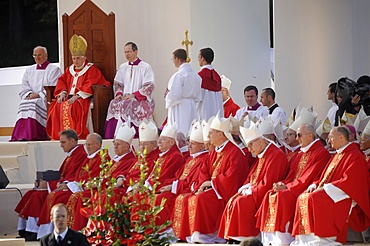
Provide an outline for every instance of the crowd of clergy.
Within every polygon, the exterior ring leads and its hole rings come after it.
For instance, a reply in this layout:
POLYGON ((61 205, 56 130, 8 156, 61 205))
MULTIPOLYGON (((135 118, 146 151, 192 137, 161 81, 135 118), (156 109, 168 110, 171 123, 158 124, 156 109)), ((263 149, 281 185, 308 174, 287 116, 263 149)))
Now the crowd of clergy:
POLYGON ((124 194, 135 189, 130 185, 139 179, 142 160, 138 155, 145 155, 148 171, 145 184, 151 189, 156 189, 156 206, 165 198, 164 208, 159 214, 155 223, 162 224, 169 219, 172 223, 163 233, 171 233, 179 240, 194 243, 238 243, 249 237, 259 237, 264 245, 340 245, 346 242, 348 229, 364 233, 370 224, 369 189, 370 119, 361 109, 356 116, 344 113, 335 127, 334 122, 339 108, 334 102, 335 92, 329 86, 328 99, 334 103, 325 120, 319 121, 312 107, 297 106, 289 119, 285 112, 275 101, 275 91, 271 88, 262 89, 260 95, 257 86, 247 85, 244 90, 246 106, 241 108, 234 103, 229 93, 231 82, 226 76, 218 74, 211 64, 214 58, 213 50, 209 48, 200 49, 198 56, 200 72, 195 72, 188 63, 186 51, 180 48, 173 52, 172 60, 178 71, 170 78, 165 95, 167 118, 160 128, 152 121, 154 80, 154 74, 149 64, 137 58, 138 49, 135 43, 130 42, 123 46, 127 62, 121 65, 117 72, 113 85, 115 96, 108 109, 105 136, 89 132, 86 125, 92 92, 91 84, 109 84, 97 68, 85 58, 87 43, 81 36, 73 35, 70 44, 73 64, 62 74, 47 62, 47 50, 43 47, 35 47, 34 54, 36 64, 25 75, 24 79, 31 78, 57 79, 55 96, 48 113, 44 112, 40 118, 36 112, 26 113, 27 106, 39 105, 45 96, 41 85, 37 94, 27 87, 33 83, 22 83, 20 114, 12 139, 19 140, 30 138, 20 130, 32 125, 35 131, 45 131, 51 139, 59 140, 62 148, 67 155, 60 168, 61 179, 57 181, 39 181, 34 189, 27 192, 15 209, 19 216, 18 228, 20 235, 28 240, 40 238, 53 230, 50 220, 50 211, 54 204, 63 203, 68 207, 68 224, 71 229, 82 230, 89 221, 79 212, 83 206, 83 197, 88 198, 91 194, 87 188, 78 184, 88 182, 89 176, 97 177, 101 170, 102 137, 113 139, 115 156, 105 155, 105 159, 112 159, 113 165, 106 172, 116 180, 115 189, 124 194), (160 165, 159 185, 154 186, 152 173, 155 161, 160 165), (136 153, 132 146, 133 139, 138 137, 140 149, 136 153), (87 139, 84 146, 78 143, 78 139, 87 139), (88 165, 90 174, 83 168, 88 165))

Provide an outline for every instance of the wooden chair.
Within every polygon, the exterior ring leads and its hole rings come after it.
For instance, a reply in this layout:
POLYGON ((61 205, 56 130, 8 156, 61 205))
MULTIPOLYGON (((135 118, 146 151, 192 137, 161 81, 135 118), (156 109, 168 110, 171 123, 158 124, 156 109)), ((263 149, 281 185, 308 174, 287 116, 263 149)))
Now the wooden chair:
MULTIPOLYGON (((92 118, 94 131, 104 137, 104 128, 107 110, 110 101, 113 97, 113 92, 112 87, 116 71, 115 19, 114 13, 106 14, 90 0, 86 0, 70 15, 65 13, 62 17, 63 27, 63 61, 64 69, 72 64, 72 58, 69 52, 69 41, 73 34, 82 35, 87 41, 88 45, 86 55, 87 59, 99 68, 102 72, 107 80, 111 83, 109 87, 98 85, 92 86, 93 92, 92 118)), ((47 102, 50 103, 54 96, 53 94, 55 87, 45 86, 47 102)))

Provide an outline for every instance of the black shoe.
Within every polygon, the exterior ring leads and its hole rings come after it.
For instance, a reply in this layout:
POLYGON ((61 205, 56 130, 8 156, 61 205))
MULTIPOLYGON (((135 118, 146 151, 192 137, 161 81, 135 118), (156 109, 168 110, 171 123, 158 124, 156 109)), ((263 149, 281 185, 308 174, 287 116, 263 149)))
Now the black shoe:
POLYGON ((227 240, 226 244, 240 244, 240 241, 235 240, 231 239, 230 239, 228 240, 227 240))
POLYGON ((25 237, 25 241, 37 241, 37 233, 35 233, 29 232, 27 236, 25 237))
POLYGON ((15 238, 25 238, 25 237, 27 234, 28 233, 24 230, 19 230, 18 233, 20 235, 15 238))

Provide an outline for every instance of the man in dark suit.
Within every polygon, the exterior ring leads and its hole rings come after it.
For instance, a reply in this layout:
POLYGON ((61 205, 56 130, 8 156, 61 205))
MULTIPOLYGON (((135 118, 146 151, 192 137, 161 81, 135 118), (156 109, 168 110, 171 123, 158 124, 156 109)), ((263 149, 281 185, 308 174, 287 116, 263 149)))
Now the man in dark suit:
POLYGON ((79 246, 90 245, 86 237, 82 234, 78 232, 72 230, 67 227, 67 207, 63 204, 60 203, 53 206, 51 210, 50 218, 54 225, 54 230, 53 232, 42 237, 40 241, 40 245, 44 246, 68 246, 66 245, 73 246, 79 246))

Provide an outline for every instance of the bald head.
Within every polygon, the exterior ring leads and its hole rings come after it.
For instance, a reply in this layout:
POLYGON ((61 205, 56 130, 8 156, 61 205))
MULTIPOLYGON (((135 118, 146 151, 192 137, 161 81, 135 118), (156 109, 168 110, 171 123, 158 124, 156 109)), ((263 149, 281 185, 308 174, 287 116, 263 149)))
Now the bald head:
POLYGON ((87 136, 85 146, 86 146, 86 150, 89 156, 90 155, 94 153, 100 149, 101 149, 102 143, 102 138, 99 134, 95 133, 92 133, 87 136))

